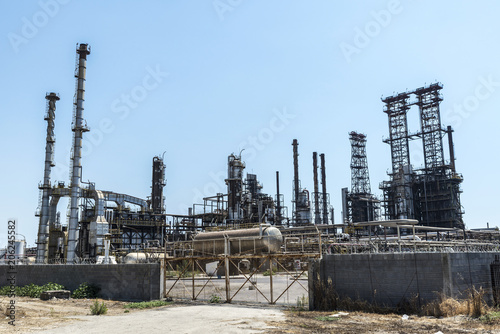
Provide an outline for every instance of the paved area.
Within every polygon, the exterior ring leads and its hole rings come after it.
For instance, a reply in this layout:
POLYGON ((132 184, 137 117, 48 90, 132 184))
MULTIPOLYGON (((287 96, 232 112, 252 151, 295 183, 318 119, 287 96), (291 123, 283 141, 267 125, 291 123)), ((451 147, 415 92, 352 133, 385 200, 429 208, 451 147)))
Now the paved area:
POLYGON ((65 334, 118 333, 122 334, 155 333, 217 333, 221 334, 240 333, 263 333, 270 329, 265 321, 281 321, 285 319, 283 312, 275 308, 249 307, 225 304, 213 305, 202 305, 171 307, 167 307, 144 311, 112 316, 86 316, 76 317, 76 321, 70 324, 37 333, 65 334))
MULTIPOLYGON (((231 276, 230 283, 230 290, 233 302, 244 302, 268 304, 268 300, 271 300, 270 285, 270 280, 269 276, 255 275, 251 280, 256 283, 257 290, 242 276, 231 276)), ((295 282, 293 281, 293 277, 289 275, 273 275, 273 299, 278 305, 289 306, 296 306, 297 299, 308 298, 308 282, 306 277, 302 278, 295 282), (281 297, 276 301, 279 296, 281 297)), ((218 296, 224 301, 226 297, 225 288, 225 281, 224 277, 219 279, 215 277, 209 281, 205 278, 197 277, 195 280, 195 294, 198 300, 209 300, 212 295, 218 296)), ((192 295, 192 280, 188 277, 175 282, 175 278, 167 281, 166 288, 167 292, 175 283, 175 285, 168 295, 176 298, 180 298, 189 299, 192 295)))

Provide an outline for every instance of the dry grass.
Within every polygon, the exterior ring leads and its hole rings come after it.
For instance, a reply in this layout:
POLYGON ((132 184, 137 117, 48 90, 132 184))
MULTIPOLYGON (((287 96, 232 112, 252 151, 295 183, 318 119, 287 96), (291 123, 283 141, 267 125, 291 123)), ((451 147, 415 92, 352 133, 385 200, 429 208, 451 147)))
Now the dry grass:
POLYGON ((486 303, 483 298, 485 293, 481 287, 478 291, 474 287, 467 292, 467 299, 463 300, 459 300, 439 294, 437 300, 427 303, 422 309, 422 314, 438 317, 449 317, 459 315, 466 315, 474 318, 478 318, 491 311, 489 306, 486 303))
POLYGON ((437 299, 428 303, 422 304, 417 294, 413 296, 408 300, 403 300, 396 309, 390 308, 363 300, 346 297, 341 298, 335 290, 331 280, 324 282, 316 280, 314 284, 314 294, 315 298, 314 303, 314 309, 318 311, 331 311, 335 310, 358 311, 362 312, 386 314, 394 312, 401 314, 412 314, 425 316, 444 317, 450 317, 460 315, 466 315, 474 318, 478 318, 492 310, 486 303, 484 299, 485 291, 481 288, 478 290, 473 287, 466 294, 467 299, 459 300, 446 296, 442 293, 438 294, 437 299))

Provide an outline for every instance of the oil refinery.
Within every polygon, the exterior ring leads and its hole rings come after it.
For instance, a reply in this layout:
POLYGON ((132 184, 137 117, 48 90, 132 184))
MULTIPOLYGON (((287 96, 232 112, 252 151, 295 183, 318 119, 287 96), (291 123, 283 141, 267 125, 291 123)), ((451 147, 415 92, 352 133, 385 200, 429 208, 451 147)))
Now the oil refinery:
MULTIPOLYGON (((338 290, 352 296, 352 273, 365 266, 364 258, 351 256, 367 254, 381 260, 376 268, 371 268, 369 275, 383 275, 395 265, 401 268, 415 265, 418 254, 439 254, 435 267, 438 277, 448 270, 444 263, 452 262, 452 269, 461 272, 464 254, 474 252, 482 256, 474 265, 481 266, 479 278, 469 277, 475 284, 490 284, 490 301, 498 300, 496 287, 499 283, 496 276, 484 283, 483 268, 500 249, 500 233, 497 229, 467 230, 463 218, 464 210, 460 200, 462 177, 456 168, 452 127, 441 125, 440 107, 442 83, 437 83, 382 98, 383 111, 388 117, 388 137, 382 141, 390 146, 391 169, 387 172, 389 180, 380 182, 381 197, 371 190, 368 164, 367 135, 356 131, 347 133, 351 151, 350 164, 351 186, 340 189, 342 221, 336 223, 328 189, 325 153, 306 152, 312 159, 312 192, 308 190, 300 177, 298 139, 291 139, 289 149, 293 170, 291 206, 286 204, 279 170, 273 172, 276 176, 276 194, 266 193, 257 175, 249 172, 240 152, 227 154, 226 191, 214 193, 187 208, 187 214, 170 213, 165 206, 165 196, 172 196, 167 188, 168 169, 164 154, 151 157, 151 194, 146 198, 104 189, 94 182, 82 180, 82 142, 89 130, 84 115, 86 71, 91 49, 88 44, 78 44, 76 49, 75 88, 71 129, 73 136, 72 140, 69 183, 52 181, 51 173, 55 163, 54 156, 57 104, 60 98, 57 92, 46 93, 45 122, 47 122, 43 179, 39 184, 37 249, 26 249, 25 241, 16 241, 14 262, 28 272, 35 266, 38 272, 23 275, 23 279, 53 275, 52 281, 69 279, 74 264, 88 266, 89 270, 78 270, 78 280, 86 279, 106 286, 112 282, 99 276, 112 274, 122 278, 120 266, 145 265, 156 281, 142 299, 169 298, 198 299, 209 290, 229 302, 251 298, 241 289, 247 284, 249 290, 255 290, 270 304, 281 302, 299 286, 309 294, 309 308, 314 309, 320 295, 310 287, 335 277, 338 290), (416 169, 411 164, 409 142, 421 139, 424 167, 416 169), (420 130, 409 129, 407 114, 418 112, 420 130), (68 198, 67 222, 63 222, 59 204, 62 198, 68 198), (332 261, 344 261, 348 256, 350 260, 331 274, 332 261), (269 294, 262 279, 262 275, 270 275, 269 294), (284 287, 279 295, 274 294, 273 283, 284 287), (309 272, 309 289, 300 283, 309 272), (234 292, 231 288, 243 278, 247 280, 234 292), (443 140, 447 140, 449 157, 445 157, 443 140), (196 279, 204 282, 200 290, 196 290, 196 279), (45 267, 50 268, 50 274, 43 272, 45 267)), ((418 293, 430 300, 430 292, 417 286, 404 288, 408 278, 391 284, 390 290, 418 293)), ((131 298, 146 291, 141 287, 107 292, 107 298, 131 298)), ((371 283, 355 289, 368 296, 371 283)), ((492 272, 500 271, 500 266, 492 262, 492 272)), ((5 251, 2 255, 5 262, 12 260, 5 251)), ((134 267, 134 274, 141 275, 141 267, 134 267)), ((450 282, 459 292, 462 285, 450 282)), ((382 299, 389 305, 393 301, 382 299)), ((64 284, 74 284, 74 279, 64 284)))
MULTIPOLYGON (((45 119, 47 123, 43 180, 39 185, 39 206, 36 211, 39 223, 35 263, 92 263, 106 252, 123 259, 130 252, 167 249, 175 242, 203 239, 218 231, 235 230, 247 237, 259 226, 276 229, 283 240, 300 232, 318 232, 323 238, 320 253, 337 248, 332 246, 344 241, 361 240, 372 236, 386 242, 394 236, 416 233, 427 238, 455 240, 470 238, 473 232, 467 231, 462 218, 464 211, 460 201, 462 175, 456 171, 452 129, 441 125, 440 108, 442 84, 438 83, 382 98, 384 105, 383 112, 388 115, 389 136, 382 141, 390 145, 392 168, 388 175, 390 181, 379 182, 383 195, 379 197, 373 193, 370 184, 366 144, 368 135, 352 131, 348 134, 351 147, 351 188, 341 188, 342 222, 334 222, 334 211, 327 188, 325 154, 312 153, 313 191, 309 192, 302 184, 299 175, 299 139, 292 139, 293 175, 293 195, 290 213, 280 190, 280 174, 276 171, 276 194, 266 194, 255 173, 245 173, 246 165, 240 154, 228 154, 226 183, 227 191, 203 198, 203 203, 193 203, 186 214, 169 213, 165 206, 165 189, 168 171, 164 156, 152 157, 151 195, 147 198, 101 189, 94 182, 82 182, 82 139, 89 130, 84 117, 85 89, 87 61, 92 49, 86 44, 78 44, 77 49, 76 77, 72 130, 73 134, 69 182, 51 182, 51 170, 54 165, 55 125, 56 105, 60 97, 56 92, 47 93, 45 119), (422 169, 413 169, 410 159, 409 144, 413 140, 421 140, 426 164, 422 169), (406 115, 410 112, 418 112, 421 126, 420 131, 410 131, 406 115), (67 223, 62 222, 58 202, 66 196, 69 200, 67 223), (449 157, 445 160, 443 138, 448 140, 449 157), (397 221, 417 221, 397 229, 397 221)), ((276 252, 280 251, 282 244, 271 248, 276 252)))

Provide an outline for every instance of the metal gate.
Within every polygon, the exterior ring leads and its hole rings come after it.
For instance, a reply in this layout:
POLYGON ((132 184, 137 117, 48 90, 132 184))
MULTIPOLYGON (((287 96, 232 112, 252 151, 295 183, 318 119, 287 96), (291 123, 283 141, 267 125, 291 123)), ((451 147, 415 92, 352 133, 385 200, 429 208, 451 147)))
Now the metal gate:
POLYGON ((230 256, 202 257, 185 257, 169 258, 164 261, 164 277, 165 297, 207 301, 211 302, 264 303, 296 306, 305 304, 308 297, 308 279, 307 275, 308 263, 312 258, 318 258, 320 254, 275 254, 273 255, 258 255, 244 256, 240 255, 230 256))

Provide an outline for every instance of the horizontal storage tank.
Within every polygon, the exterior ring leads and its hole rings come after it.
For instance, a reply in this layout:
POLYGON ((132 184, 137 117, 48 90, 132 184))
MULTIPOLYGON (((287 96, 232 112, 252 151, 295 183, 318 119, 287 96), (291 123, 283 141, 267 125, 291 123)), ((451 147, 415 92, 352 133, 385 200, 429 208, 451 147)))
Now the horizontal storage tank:
POLYGON ((136 253, 129 253, 124 257, 123 262, 123 263, 127 264, 146 263, 148 259, 145 253, 138 253, 134 252, 136 253))
POLYGON ((224 254, 225 250, 225 243, 226 237, 229 241, 229 255, 244 253, 251 254, 274 253, 279 251, 284 239, 279 229, 271 226, 262 226, 257 228, 211 232, 198 233, 194 238, 193 246, 194 246, 195 255, 215 255, 224 254))

